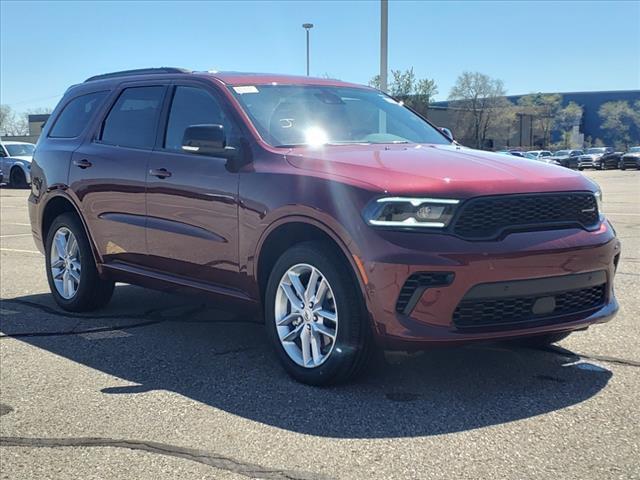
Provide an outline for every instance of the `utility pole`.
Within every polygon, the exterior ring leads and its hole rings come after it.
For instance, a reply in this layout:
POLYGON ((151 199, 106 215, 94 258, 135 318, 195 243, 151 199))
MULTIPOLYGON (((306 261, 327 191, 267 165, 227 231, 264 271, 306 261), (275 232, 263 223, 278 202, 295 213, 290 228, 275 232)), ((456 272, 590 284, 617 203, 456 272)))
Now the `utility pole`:
POLYGON ((380 40, 380 89, 385 92, 387 91, 388 83, 388 0, 380 0, 381 11, 380 40))
POLYGON ((310 40, 310 30, 314 25, 311 23, 306 23, 301 26, 306 30, 306 75, 309 76, 310 72, 309 66, 310 64, 309 56, 310 54, 309 44, 310 40))

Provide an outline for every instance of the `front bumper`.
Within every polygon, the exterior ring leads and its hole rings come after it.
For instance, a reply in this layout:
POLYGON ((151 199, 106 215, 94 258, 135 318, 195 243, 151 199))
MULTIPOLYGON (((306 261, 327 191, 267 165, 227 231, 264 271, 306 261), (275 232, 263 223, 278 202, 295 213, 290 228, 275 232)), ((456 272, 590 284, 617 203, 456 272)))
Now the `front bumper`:
POLYGON ((628 168, 640 168, 640 158, 638 157, 622 157, 620 161, 620 165, 623 167, 628 168))
POLYGON ((506 339, 545 333, 583 329, 595 323, 605 322, 613 318, 618 308, 613 289, 614 263, 620 252, 620 245, 610 225, 605 221, 597 231, 589 232, 578 229, 555 230, 512 234, 500 241, 472 242, 445 235, 395 232, 379 232, 372 251, 385 252, 364 260, 367 292, 367 304, 378 342, 386 349, 412 349, 437 344, 454 344, 475 341, 506 339), (461 329, 453 320, 456 308, 471 289, 479 284, 559 277, 597 271, 604 271, 606 284, 603 303, 591 309, 555 317, 549 321, 499 325, 488 328, 461 329), (417 272, 450 272, 454 276, 448 285, 426 288, 409 311, 397 311, 396 305, 403 286, 408 278, 417 272))
POLYGON ((602 164, 600 160, 590 159, 580 159, 578 162, 578 168, 600 168, 602 164))

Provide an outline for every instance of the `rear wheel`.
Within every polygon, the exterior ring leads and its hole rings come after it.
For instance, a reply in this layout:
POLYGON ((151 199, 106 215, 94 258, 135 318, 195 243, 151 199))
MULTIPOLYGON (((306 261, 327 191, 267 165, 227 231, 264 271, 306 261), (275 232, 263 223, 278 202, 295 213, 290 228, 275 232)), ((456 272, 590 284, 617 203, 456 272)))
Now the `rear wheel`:
POLYGON ((55 219, 48 231, 45 247, 47 276, 51 292, 56 302, 65 310, 79 312, 95 310, 107 304, 112 296, 114 288, 114 282, 101 279, 98 273, 89 241, 85 233, 84 228, 78 217, 70 213, 64 213, 55 219))
POLYGON ((15 167, 11 169, 9 181, 11 187, 16 188, 26 188, 27 186, 26 177, 23 171, 20 167, 15 167))
POLYGON ((266 327, 282 365, 292 377, 301 382, 314 385, 325 385, 344 382, 356 376, 368 359, 371 349, 371 335, 360 291, 345 261, 330 244, 319 242, 307 242, 295 246, 285 252, 276 263, 271 272, 265 294, 265 311, 266 327))

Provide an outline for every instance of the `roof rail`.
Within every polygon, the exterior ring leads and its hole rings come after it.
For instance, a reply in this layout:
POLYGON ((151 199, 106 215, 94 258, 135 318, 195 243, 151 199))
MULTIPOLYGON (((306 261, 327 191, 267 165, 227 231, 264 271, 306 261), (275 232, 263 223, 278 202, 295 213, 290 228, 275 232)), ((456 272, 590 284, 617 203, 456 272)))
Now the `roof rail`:
POLYGON ((160 74, 183 73, 191 73, 192 71, 184 68, 168 67, 161 67, 157 68, 147 68, 128 70, 114 72, 93 76, 86 79, 84 83, 92 81, 119 77, 149 74, 160 74))

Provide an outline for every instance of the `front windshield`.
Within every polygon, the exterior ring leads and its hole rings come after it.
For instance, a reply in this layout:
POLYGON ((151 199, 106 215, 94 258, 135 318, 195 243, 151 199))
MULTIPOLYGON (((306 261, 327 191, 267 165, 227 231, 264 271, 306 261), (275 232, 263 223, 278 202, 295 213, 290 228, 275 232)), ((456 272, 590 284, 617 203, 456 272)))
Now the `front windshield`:
POLYGON ((606 149, 604 148, 591 148, 586 151, 587 154, 593 154, 604 153, 606 149))
POLYGON ((569 150, 559 150, 561 151, 556 151, 554 154, 554 156, 567 156, 571 153, 570 152, 569 150))
POLYGON ((265 141, 276 147, 286 147, 304 145, 343 144, 427 143, 436 144, 451 144, 449 140, 435 128, 391 98, 375 90, 347 87, 296 85, 259 85, 234 87, 230 89, 250 118, 265 141))
POLYGON ((640 147, 633 147, 628 151, 633 152, 640 152, 640 147))
POLYGON ((10 156, 32 156, 36 145, 30 144, 4 144, 10 156))

